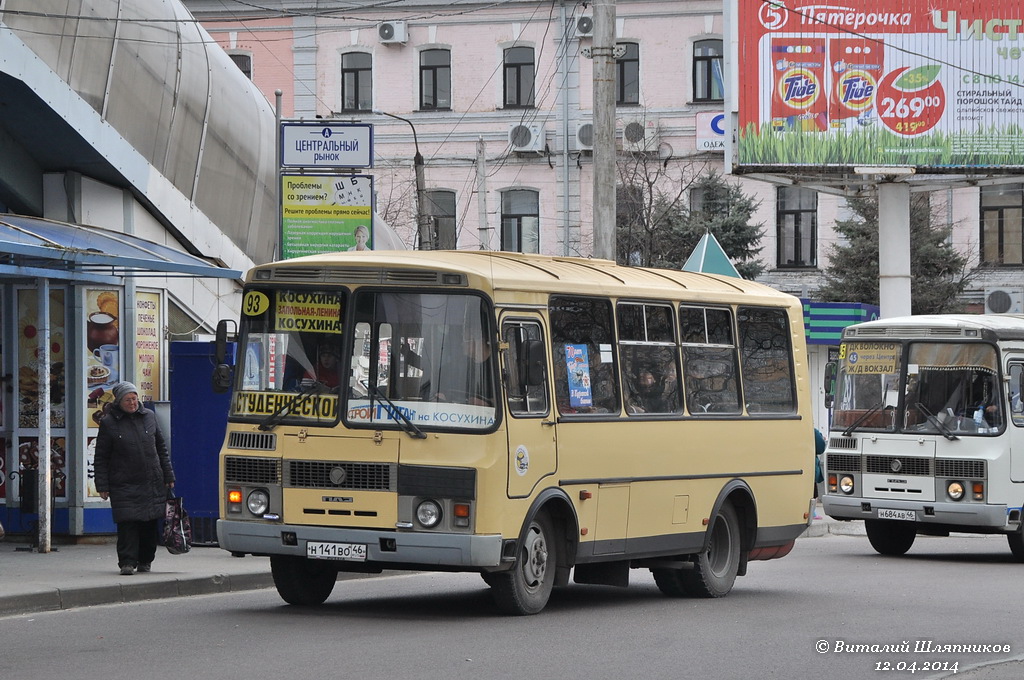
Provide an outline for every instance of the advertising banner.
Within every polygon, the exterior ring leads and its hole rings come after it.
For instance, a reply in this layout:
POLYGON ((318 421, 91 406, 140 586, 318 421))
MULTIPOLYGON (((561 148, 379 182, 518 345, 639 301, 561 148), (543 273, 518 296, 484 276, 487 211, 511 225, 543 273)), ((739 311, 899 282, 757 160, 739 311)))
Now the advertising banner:
POLYGON ((929 0, 737 0, 737 80, 738 136, 734 157, 739 166, 902 166, 936 171, 1024 166, 1024 91, 1020 86, 1024 53, 1024 27, 1019 6, 1006 0, 968 0, 944 4, 929 0))
POLYGON ((373 177, 364 175, 333 176, 303 175, 283 175, 282 181, 282 259, 330 252, 371 250, 373 241, 373 221, 372 216, 373 177))
POLYGON ((136 295, 135 346, 135 373, 140 400, 144 402, 159 400, 160 392, 161 364, 160 366, 162 333, 161 304, 160 292, 137 291, 136 295))

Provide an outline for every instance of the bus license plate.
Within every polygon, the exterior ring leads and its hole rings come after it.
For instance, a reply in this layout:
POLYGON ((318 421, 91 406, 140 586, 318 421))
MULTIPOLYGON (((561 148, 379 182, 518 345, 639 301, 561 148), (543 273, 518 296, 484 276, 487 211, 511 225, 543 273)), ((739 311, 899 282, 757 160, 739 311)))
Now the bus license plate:
POLYGON ((306 546, 307 550, 307 557, 313 559, 356 561, 367 561, 367 546, 363 544, 320 542, 308 541, 306 546))
POLYGON ((882 509, 877 509, 877 518, 882 519, 916 521, 916 511, 910 510, 882 509))

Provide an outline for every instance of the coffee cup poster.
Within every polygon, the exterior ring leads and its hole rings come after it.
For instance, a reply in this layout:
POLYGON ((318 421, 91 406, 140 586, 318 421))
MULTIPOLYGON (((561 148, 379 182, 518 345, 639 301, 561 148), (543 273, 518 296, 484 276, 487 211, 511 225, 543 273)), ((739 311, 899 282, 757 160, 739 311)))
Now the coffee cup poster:
POLYGON ((739 167, 802 166, 900 166, 935 169, 1004 168, 1024 165, 1024 93, 1020 86, 1024 64, 1024 30, 1018 2, 968 0, 945 4, 927 0, 845 0, 823 3, 818 0, 736 0, 737 53, 731 61, 736 67, 738 125, 735 161, 739 167))
POLYGON ((121 317, 120 290, 87 289, 85 297, 86 339, 86 350, 85 354, 87 427, 97 428, 105 407, 113 401, 112 387, 120 380, 123 362, 121 353, 120 321, 121 317))

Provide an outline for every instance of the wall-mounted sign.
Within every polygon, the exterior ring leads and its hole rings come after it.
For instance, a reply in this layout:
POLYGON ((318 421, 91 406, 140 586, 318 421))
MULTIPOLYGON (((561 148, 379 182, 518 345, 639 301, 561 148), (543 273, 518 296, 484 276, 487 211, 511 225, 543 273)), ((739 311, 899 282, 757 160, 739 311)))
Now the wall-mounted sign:
POLYGON ((698 151, 725 151, 725 115, 721 112, 705 112, 696 114, 696 147, 698 151))
POLYGON ((281 124, 281 162, 283 167, 328 168, 368 168, 373 166, 372 139, 372 126, 368 124, 342 123, 325 123, 321 121, 307 122, 286 122, 281 124))

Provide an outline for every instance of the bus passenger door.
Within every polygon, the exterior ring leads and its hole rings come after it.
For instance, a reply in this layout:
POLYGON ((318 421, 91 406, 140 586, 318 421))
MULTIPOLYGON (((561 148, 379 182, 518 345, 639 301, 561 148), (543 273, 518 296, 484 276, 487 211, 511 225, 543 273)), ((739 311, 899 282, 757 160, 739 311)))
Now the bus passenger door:
POLYGON ((1021 390, 1024 386, 1024 354, 1011 354, 1007 353, 1006 374, 1010 380, 1006 383, 1009 406, 1009 416, 1006 425, 1006 432, 1009 438, 1010 462, 1010 479, 1014 482, 1024 482, 1024 395, 1021 390))
POLYGON ((554 474, 557 466, 556 435, 550 402, 548 359, 549 354, 540 317, 518 314, 502 316, 500 360, 507 407, 506 425, 508 442, 507 494, 511 498, 528 496, 545 477, 554 474))

